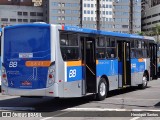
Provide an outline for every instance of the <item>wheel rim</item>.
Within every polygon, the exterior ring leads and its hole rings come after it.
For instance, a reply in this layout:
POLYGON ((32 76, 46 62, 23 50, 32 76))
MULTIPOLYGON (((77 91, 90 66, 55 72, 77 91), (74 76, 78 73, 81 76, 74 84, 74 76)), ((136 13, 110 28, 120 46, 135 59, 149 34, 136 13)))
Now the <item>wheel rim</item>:
POLYGON ((143 86, 147 86, 147 77, 145 76, 143 76, 143 86))
POLYGON ((101 83, 100 88, 100 95, 103 96, 106 94, 106 87, 105 83, 101 83))

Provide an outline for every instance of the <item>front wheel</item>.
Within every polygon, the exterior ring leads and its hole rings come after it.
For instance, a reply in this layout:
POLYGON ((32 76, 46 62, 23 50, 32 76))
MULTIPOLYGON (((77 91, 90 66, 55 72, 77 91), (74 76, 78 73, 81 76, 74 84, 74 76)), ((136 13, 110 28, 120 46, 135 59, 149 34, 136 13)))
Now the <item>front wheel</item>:
POLYGON ((103 78, 102 77, 99 83, 98 87, 97 100, 104 100, 105 99, 107 95, 107 90, 108 92, 107 87, 107 83, 105 79, 103 78))

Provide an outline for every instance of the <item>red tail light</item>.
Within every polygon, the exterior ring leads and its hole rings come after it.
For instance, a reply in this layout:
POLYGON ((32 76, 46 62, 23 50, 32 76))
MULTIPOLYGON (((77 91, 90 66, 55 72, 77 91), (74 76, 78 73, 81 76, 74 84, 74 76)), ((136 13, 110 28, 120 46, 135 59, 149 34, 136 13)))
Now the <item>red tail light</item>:
POLYGON ((53 94, 55 92, 50 92, 48 93, 53 94))
POLYGON ((49 74, 49 78, 53 78, 53 75, 51 74, 49 74))
POLYGON ((6 78, 6 74, 3 74, 2 77, 5 78, 6 78))

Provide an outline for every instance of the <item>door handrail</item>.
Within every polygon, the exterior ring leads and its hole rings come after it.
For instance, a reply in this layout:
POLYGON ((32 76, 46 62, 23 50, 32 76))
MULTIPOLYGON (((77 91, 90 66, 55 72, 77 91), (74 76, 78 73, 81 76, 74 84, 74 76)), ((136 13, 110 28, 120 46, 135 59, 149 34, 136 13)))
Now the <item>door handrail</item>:
POLYGON ((93 75, 95 75, 95 74, 90 67, 86 64, 86 66, 93 75))

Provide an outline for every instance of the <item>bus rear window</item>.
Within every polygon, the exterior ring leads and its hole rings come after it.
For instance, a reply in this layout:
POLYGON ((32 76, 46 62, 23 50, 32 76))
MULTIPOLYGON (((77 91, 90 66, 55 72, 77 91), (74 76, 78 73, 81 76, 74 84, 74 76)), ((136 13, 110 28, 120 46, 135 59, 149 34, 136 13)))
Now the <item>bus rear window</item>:
POLYGON ((5 58, 3 59, 7 60, 13 58, 20 58, 21 54, 25 53, 26 54, 33 54, 28 58, 37 59, 42 59, 47 58, 45 59, 50 59, 50 28, 49 26, 39 25, 21 25, 18 26, 13 28, 11 27, 5 29, 4 40, 4 52, 5 58))

